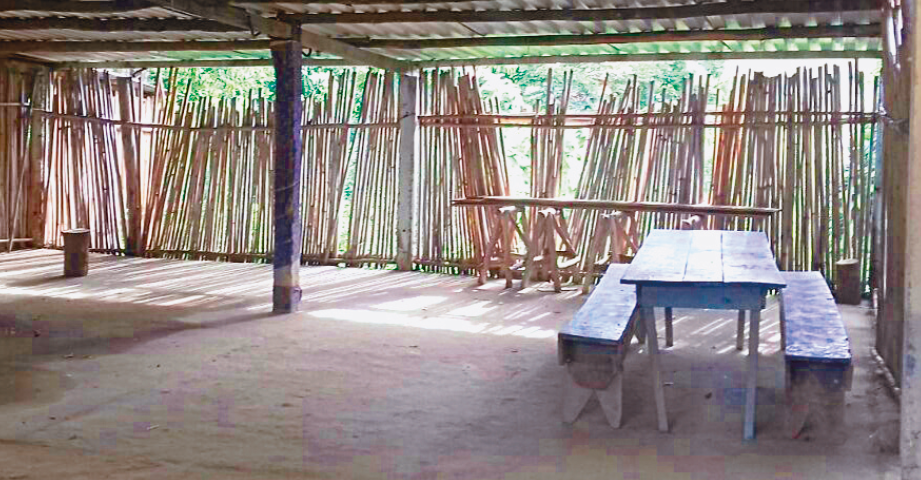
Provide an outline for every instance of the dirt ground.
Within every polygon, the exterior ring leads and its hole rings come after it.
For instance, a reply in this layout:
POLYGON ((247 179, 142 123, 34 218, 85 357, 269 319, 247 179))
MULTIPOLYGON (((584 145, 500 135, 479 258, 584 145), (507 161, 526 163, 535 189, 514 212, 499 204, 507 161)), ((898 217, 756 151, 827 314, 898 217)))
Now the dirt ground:
POLYGON ((746 354, 734 350, 735 312, 676 310, 675 346, 663 352, 670 433, 657 433, 645 348, 635 344, 626 360, 624 428, 611 430, 594 400, 573 426, 559 421, 564 369, 556 363, 556 332, 585 300, 575 289, 556 294, 543 286, 522 291, 502 289, 504 282, 493 281, 480 288, 471 277, 313 266, 302 270, 303 312, 292 315, 271 315, 271 266, 92 256, 90 276, 78 280, 61 277, 62 253, 39 249, 0 255, 0 479, 346 478, 555 479, 897 479, 898 411, 867 352, 872 342, 872 311, 859 307, 840 307, 851 337, 856 366, 852 389, 847 396, 847 436, 831 439, 809 431, 794 441, 783 429, 783 368, 776 301, 763 313, 756 442, 744 443, 741 438, 746 354))

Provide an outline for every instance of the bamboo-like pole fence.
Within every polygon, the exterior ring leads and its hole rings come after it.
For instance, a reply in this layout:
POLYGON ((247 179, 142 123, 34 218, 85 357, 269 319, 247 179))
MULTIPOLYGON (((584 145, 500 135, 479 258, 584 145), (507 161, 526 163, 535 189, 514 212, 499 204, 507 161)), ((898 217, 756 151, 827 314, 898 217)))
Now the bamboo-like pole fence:
MULTIPOLYGON (((565 130, 579 128, 589 133, 582 162, 568 167, 582 169, 575 190, 577 199, 764 207, 780 210, 772 219, 722 215, 703 219, 707 228, 763 229, 769 234, 782 269, 820 270, 833 280, 836 260, 859 258, 865 280, 869 275, 876 166, 874 136, 878 90, 852 62, 847 68, 824 67, 776 77, 736 73, 728 92, 712 92, 710 78, 687 77, 676 99, 667 98, 661 86, 632 79, 623 90, 615 93, 606 79, 595 114, 567 114, 573 74, 561 72, 562 89, 556 92, 550 75, 544 98, 532 114, 508 114, 481 94, 475 71, 425 70, 420 81, 414 260, 421 269, 443 272, 471 272, 480 260, 498 215, 493 208, 452 208, 452 199, 509 195, 511 190, 502 128, 531 128, 530 194, 535 198, 560 198, 563 185, 565 130)), ((91 70, 68 70, 52 74, 49 95, 39 108, 32 105, 35 75, 8 69, 0 73, 0 169, 0 249, 32 239, 33 205, 39 203, 45 245, 61 247, 61 230, 80 227, 92 230, 91 247, 96 251, 123 253, 137 237, 139 255, 263 262, 271 258, 273 102, 256 91, 243 98, 192 98, 188 89, 178 88, 178 71, 163 70, 152 84, 143 78, 119 81, 91 70)), ((303 261, 316 264, 385 265, 395 261, 399 122, 397 76, 381 72, 349 70, 329 75, 325 94, 304 99, 303 261)), ((582 258, 581 271, 592 269, 586 251, 602 210, 564 210, 569 237, 582 258)), ((677 228, 685 215, 657 212, 627 212, 625 228, 638 239, 654 227, 677 228)), ((535 221, 532 208, 520 218, 535 221)), ((511 242, 519 255, 524 245, 511 242)))

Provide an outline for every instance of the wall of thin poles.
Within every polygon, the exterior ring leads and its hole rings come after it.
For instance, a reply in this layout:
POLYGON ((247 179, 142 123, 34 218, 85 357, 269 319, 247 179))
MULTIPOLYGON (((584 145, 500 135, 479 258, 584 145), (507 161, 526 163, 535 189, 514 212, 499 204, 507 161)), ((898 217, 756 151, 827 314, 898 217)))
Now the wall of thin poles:
MULTIPOLYGON (((496 213, 492 209, 452 207, 452 198, 510 194, 503 127, 531 128, 531 196, 559 197, 564 161, 564 131, 579 128, 589 132, 576 191, 579 198, 644 202, 702 203, 778 208, 781 212, 770 222, 720 217, 705 218, 707 228, 764 229, 770 236, 781 268, 822 271, 833 280, 836 260, 859 258, 865 282, 869 276, 875 179, 876 83, 851 66, 802 69, 785 76, 736 75, 728 93, 715 94, 707 78, 687 77, 676 101, 667 99, 658 85, 630 81, 622 91, 612 92, 606 81, 595 114, 567 114, 573 76, 565 72, 560 92, 548 77, 545 98, 530 115, 507 115, 480 93, 475 74, 450 70, 425 70, 420 81, 414 258, 419 268, 454 273, 472 270, 478 262, 496 213)), ((256 91, 244 99, 190 98, 189 91, 178 88, 178 71, 164 71, 152 86, 141 79, 118 79, 89 70, 55 72, 44 100, 32 102, 34 75, 12 72, 0 77, 0 100, 12 107, 0 109, 0 132, 0 239, 34 237, 35 218, 40 219, 41 244, 61 247, 61 230, 89 227, 93 250, 116 253, 130 251, 177 258, 264 261, 272 254, 273 103, 256 91)), ((395 261, 399 119, 397 77, 390 73, 346 71, 328 77, 327 95, 306 98, 302 133, 305 152, 302 185, 304 262, 386 265, 395 261)), ((574 210, 565 214, 578 251, 584 253, 600 212, 574 210)), ((640 238, 653 227, 677 227, 681 219, 675 214, 638 214, 631 225, 640 238)))
MULTIPOLYGON (((734 76, 728 95, 711 92, 709 79, 690 76, 684 82, 677 100, 669 100, 657 84, 629 81, 623 91, 609 93, 606 79, 596 114, 567 115, 572 77, 564 73, 561 91, 553 92, 551 71, 543 104, 531 115, 490 114, 474 89, 463 96, 456 85, 477 84, 471 73, 455 77, 446 72, 428 72, 422 98, 447 98, 461 105, 481 105, 480 110, 451 108, 443 99, 423 108, 423 160, 442 167, 437 178, 448 179, 450 165, 463 173, 452 183, 422 178, 420 197, 440 199, 452 194, 500 195, 509 188, 506 179, 491 185, 480 178, 508 179, 506 165, 491 159, 503 158, 502 127, 531 128, 531 197, 558 197, 563 169, 563 132, 567 129, 585 129, 590 131, 575 196, 582 199, 771 207, 781 211, 770 221, 739 217, 714 216, 703 220, 706 228, 765 230, 769 235, 780 267, 787 270, 820 270, 833 282, 837 260, 859 259, 863 281, 868 285, 871 267, 872 207, 876 175, 877 83, 850 63, 845 69, 835 66, 796 70, 795 74, 769 77, 756 73, 734 76), (710 99, 717 96, 715 109, 710 99)), ((468 238, 472 244, 457 242, 468 250, 439 249, 423 245, 423 258, 472 261, 483 251, 481 237, 492 219, 488 214, 450 211, 436 200, 432 205, 422 201, 424 225, 419 235, 427 235, 429 224, 442 229, 437 238, 468 238)), ((571 236, 583 258, 600 211, 573 209, 568 215, 571 236)), ((640 240, 651 228, 678 228, 682 218, 677 214, 650 213, 634 215, 631 228, 640 240)))

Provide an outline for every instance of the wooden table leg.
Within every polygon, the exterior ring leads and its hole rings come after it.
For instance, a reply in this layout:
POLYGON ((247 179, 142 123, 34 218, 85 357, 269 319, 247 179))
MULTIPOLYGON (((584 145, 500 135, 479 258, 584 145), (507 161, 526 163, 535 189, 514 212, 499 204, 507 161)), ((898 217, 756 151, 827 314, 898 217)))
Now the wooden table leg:
POLYGON ((659 431, 664 432, 668 432, 668 426, 667 415, 665 406, 664 391, 658 345, 655 324, 654 308, 649 307, 641 307, 640 312, 642 317, 641 319, 645 325, 646 331, 647 349, 652 361, 653 377, 653 385, 656 404, 658 427, 659 431))
POLYGON ((750 316, 749 339, 749 370, 745 411, 744 416, 743 436, 744 440, 754 440, 755 436, 756 402, 756 396, 758 368, 758 357, 760 310, 750 310, 750 316))
POLYGON ((666 343, 666 347, 673 347, 673 311, 672 307, 665 307, 665 325, 666 343))
POLYGON ((742 351, 744 346, 744 339, 745 317, 745 310, 739 310, 738 314, 737 333, 736 344, 736 348, 738 351, 742 351))

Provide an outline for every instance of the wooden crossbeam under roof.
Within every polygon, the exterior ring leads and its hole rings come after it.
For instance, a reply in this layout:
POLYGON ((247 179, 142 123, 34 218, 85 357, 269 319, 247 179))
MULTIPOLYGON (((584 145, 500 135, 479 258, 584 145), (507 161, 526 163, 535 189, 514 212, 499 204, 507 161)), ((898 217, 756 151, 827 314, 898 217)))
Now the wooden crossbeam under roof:
POLYGON ((365 23, 370 24, 393 23, 426 23, 430 22, 477 23, 546 21, 582 21, 586 22, 642 20, 649 21, 682 19, 686 18, 762 14, 812 14, 822 12, 837 12, 877 10, 882 6, 878 0, 759 0, 742 2, 736 1, 704 3, 689 5, 665 7, 582 9, 498 10, 397 11, 378 13, 315 13, 290 16, 290 20, 304 24, 342 24, 365 23))
MULTIPOLYGON (((213 6, 192 0, 151 0, 151 3, 176 11, 219 22, 240 28, 247 28, 253 31, 265 34, 273 38, 290 39, 294 30, 292 26, 274 19, 268 19, 245 11, 227 4, 213 6)), ((337 40, 310 32, 302 31, 300 35, 300 41, 304 47, 336 55, 346 59, 385 69, 400 70, 412 68, 408 63, 386 56, 366 51, 337 40)))
MULTIPOLYGON (((573 55, 556 55, 492 58, 480 58, 416 61, 411 64, 417 68, 455 67, 485 65, 547 64, 605 63, 660 61, 742 60, 751 59, 777 60, 800 59, 881 59, 881 51, 764 51, 762 52, 708 52, 645 54, 573 55)), ((214 60, 150 60, 128 61, 74 62, 59 63, 58 68, 111 68, 126 69, 171 68, 246 67, 267 67, 272 65, 272 59, 216 59, 214 60)), ((335 67, 362 66, 353 62, 340 59, 321 59, 307 58, 303 60, 304 65, 335 67)))

